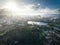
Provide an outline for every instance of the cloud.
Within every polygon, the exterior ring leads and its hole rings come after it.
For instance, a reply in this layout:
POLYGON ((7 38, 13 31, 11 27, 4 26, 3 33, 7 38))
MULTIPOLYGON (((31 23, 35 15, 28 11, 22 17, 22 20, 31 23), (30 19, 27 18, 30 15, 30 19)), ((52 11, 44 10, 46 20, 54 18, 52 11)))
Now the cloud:
POLYGON ((45 14, 60 14, 60 12, 59 9, 52 9, 47 7, 43 7, 40 3, 37 3, 37 4, 30 4, 30 3, 26 4, 25 3, 19 1, 18 3, 15 4, 18 4, 19 7, 18 7, 18 10, 16 12, 14 12, 14 14, 18 14, 18 15, 45 15, 45 14), (19 4, 18 3, 19 3, 19 4))
POLYGON ((34 4, 31 4, 27 5, 20 5, 20 9, 19 13, 22 15, 39 15, 52 14, 60 14, 59 9, 51 9, 47 7, 41 7, 41 5, 40 4, 36 5, 34 4))
POLYGON ((47 7, 43 7, 40 3, 36 4, 29 4, 27 5, 23 3, 21 4, 19 4, 17 8, 19 9, 15 11, 17 12, 13 12, 14 16, 16 15, 20 16, 18 15, 28 15, 26 16, 33 15, 40 15, 53 14, 60 14, 60 10, 58 9, 52 9, 47 7))

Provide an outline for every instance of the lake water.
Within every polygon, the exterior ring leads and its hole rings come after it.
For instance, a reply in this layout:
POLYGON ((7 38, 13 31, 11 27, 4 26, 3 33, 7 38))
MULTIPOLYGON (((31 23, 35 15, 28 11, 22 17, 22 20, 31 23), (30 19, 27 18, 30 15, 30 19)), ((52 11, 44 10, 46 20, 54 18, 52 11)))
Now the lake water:
POLYGON ((33 21, 29 21, 26 23, 33 25, 45 25, 46 27, 47 23, 41 22, 39 22, 33 21))

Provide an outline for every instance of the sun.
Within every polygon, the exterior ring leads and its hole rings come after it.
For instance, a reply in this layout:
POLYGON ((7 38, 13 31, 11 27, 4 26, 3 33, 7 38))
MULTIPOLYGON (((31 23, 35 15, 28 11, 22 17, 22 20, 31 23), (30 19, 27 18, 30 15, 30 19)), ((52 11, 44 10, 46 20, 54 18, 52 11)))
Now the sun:
MULTIPOLYGON (((41 13, 39 12, 44 12, 44 10, 40 9, 42 10, 37 10, 37 11, 32 8, 32 7, 36 5, 31 5, 21 4, 14 0, 9 0, 4 4, 3 4, 2 8, 6 10, 6 13, 8 13, 8 16, 11 15, 14 17, 15 17, 19 16, 17 17, 23 16, 27 16, 38 15, 42 15, 42 16, 46 13, 41 13)), ((40 5, 39 3, 38 5, 40 5)), ((22 2, 21 1, 21 3, 22 3, 22 2)))
POLYGON ((13 12, 18 10, 18 7, 16 3, 12 1, 7 2, 4 6, 4 8, 8 9, 8 10, 13 12))

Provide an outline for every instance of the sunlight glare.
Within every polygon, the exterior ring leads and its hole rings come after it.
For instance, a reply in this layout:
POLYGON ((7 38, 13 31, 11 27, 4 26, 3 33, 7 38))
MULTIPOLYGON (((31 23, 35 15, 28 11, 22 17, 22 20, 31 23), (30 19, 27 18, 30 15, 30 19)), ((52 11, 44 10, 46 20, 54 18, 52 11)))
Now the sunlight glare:
POLYGON ((18 7, 16 3, 12 1, 8 2, 7 2, 4 7, 4 8, 9 9, 7 10, 14 12, 12 11, 17 11, 18 7))

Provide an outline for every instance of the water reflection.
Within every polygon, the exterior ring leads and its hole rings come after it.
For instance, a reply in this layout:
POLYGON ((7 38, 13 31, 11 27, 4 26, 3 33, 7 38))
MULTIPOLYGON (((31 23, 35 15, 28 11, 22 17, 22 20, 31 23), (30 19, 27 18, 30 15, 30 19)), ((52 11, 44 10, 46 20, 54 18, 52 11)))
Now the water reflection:
POLYGON ((28 24, 35 25, 45 25, 46 27, 47 23, 41 22, 32 21, 28 21, 28 24))

